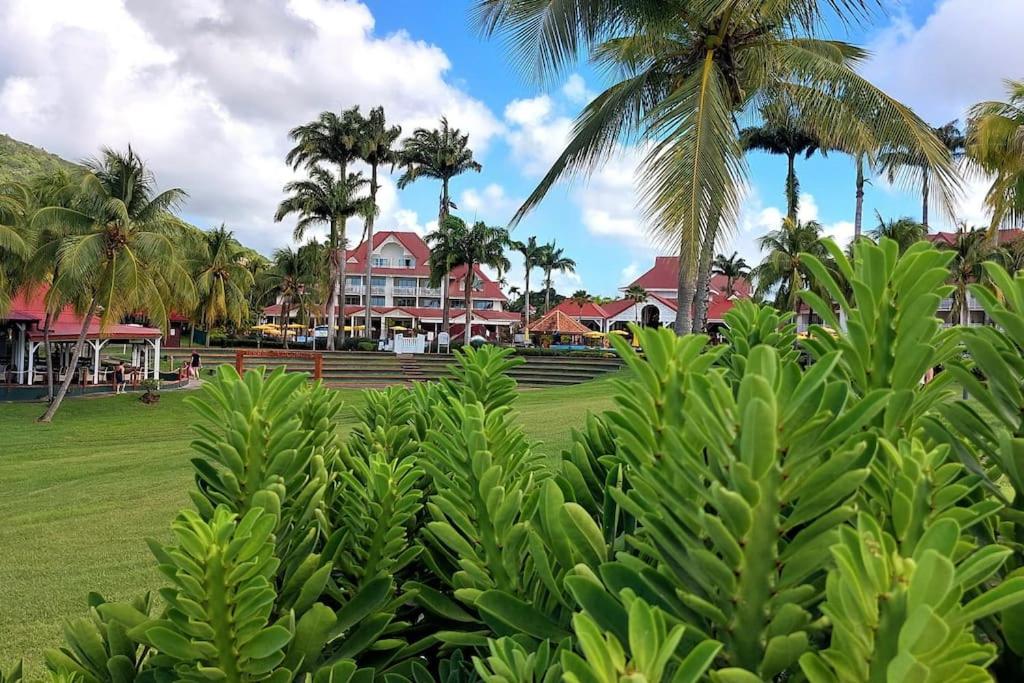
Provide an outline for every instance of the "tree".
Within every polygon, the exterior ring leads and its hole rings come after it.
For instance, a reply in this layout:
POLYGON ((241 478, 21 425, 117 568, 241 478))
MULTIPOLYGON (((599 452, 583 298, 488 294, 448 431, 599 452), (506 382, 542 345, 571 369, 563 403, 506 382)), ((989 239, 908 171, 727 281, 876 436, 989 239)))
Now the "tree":
MULTIPOLYGON (((922 224, 927 228, 929 224, 929 207, 932 200, 930 195, 932 184, 936 182, 934 161, 917 149, 897 146, 887 149, 880 154, 879 161, 880 167, 887 175, 891 183, 902 177, 907 182, 917 184, 921 187, 922 207, 922 224)), ((959 122, 955 120, 933 130, 935 137, 940 141, 947 161, 951 162, 962 157, 966 144, 966 138, 959 128, 959 122)))
POLYGON ((208 330, 219 324, 241 325, 247 318, 249 313, 248 295, 254 285, 254 278, 245 265, 245 251, 226 225, 222 224, 217 228, 205 232, 192 249, 187 263, 195 283, 198 303, 193 315, 194 320, 204 325, 208 330))
POLYGON ((303 303, 302 299, 306 288, 315 282, 318 265, 315 258, 316 254, 312 254, 307 250, 304 254, 302 248, 294 250, 289 246, 275 250, 270 268, 264 273, 260 284, 263 291, 274 294, 281 302, 281 314, 279 326, 281 330, 285 348, 288 348, 288 326, 291 321, 292 305, 303 303))
POLYGON ((965 224, 960 224, 956 233, 956 238, 950 249, 955 253, 950 266, 950 283, 953 287, 951 312, 957 312, 960 326, 966 326, 970 324, 969 288, 972 284, 987 282, 989 277, 983 264, 997 255, 985 229, 968 228, 965 224))
MULTIPOLYGON (((588 174, 629 143, 638 143, 646 152, 638 170, 640 201, 655 241, 674 244, 680 257, 679 302, 693 300, 699 251, 720 220, 728 227, 736 222, 747 174, 735 118, 754 103, 784 93, 826 146, 832 147, 848 136, 863 138, 866 129, 880 145, 910 149, 927 159, 948 204, 952 206, 959 181, 945 148, 922 120, 860 76, 855 68, 867 55, 861 48, 837 41, 818 39, 826 12, 848 21, 869 16, 878 4, 870 0, 752 0, 748 2, 670 2, 577 0, 557 4, 519 0, 479 0, 475 6, 476 20, 485 35, 503 35, 523 66, 540 80, 562 74, 583 54, 620 79, 588 103, 576 121, 569 143, 513 219, 521 220, 563 176, 588 174)), ((679 335, 690 331, 690 306, 679 305, 675 327, 679 335)))
POLYGON ((31 253, 32 241, 28 234, 28 210, 31 200, 28 190, 22 184, 9 183, 0 186, 0 315, 5 314, 10 306, 11 299, 26 276, 26 265, 31 253))
POLYGON ((523 258, 524 276, 524 295, 523 299, 524 329, 529 329, 531 309, 530 278, 531 271, 539 265, 539 261, 543 247, 538 244, 535 236, 531 236, 525 241, 513 241, 510 246, 513 250, 519 252, 523 258))
MULTIPOLYGON (((88 161, 73 207, 52 206, 39 209, 31 221, 41 230, 66 230, 57 250, 57 275, 51 287, 68 299, 84 303, 82 325, 69 361, 70 368, 77 366, 90 325, 98 315, 102 326, 120 320, 124 315, 141 310, 158 326, 166 329, 168 309, 172 306, 194 300, 194 289, 180 253, 181 224, 172 213, 186 195, 183 190, 175 188, 156 194, 154 177, 130 146, 126 153, 103 148, 99 158, 88 161)), ((49 422, 58 410, 69 387, 74 373, 68 372, 40 421, 49 422)))
POLYGON ((913 244, 927 236, 927 227, 908 217, 904 217, 894 220, 885 221, 880 213, 876 212, 878 224, 869 234, 876 242, 885 237, 892 239, 898 243, 900 253, 904 252, 913 244))
MULTIPOLYGON (((275 221, 282 221, 287 215, 298 214, 298 219, 293 234, 294 239, 301 240, 310 227, 326 223, 329 227, 327 259, 329 264, 329 295, 327 304, 328 350, 335 349, 333 336, 336 324, 336 311, 340 303, 342 314, 338 337, 344 341, 345 268, 347 243, 344 226, 349 217, 371 215, 376 207, 369 198, 357 195, 368 182, 358 173, 352 173, 343 179, 335 177, 331 171, 318 166, 308 168, 309 179, 289 182, 283 187, 288 196, 280 203, 275 216, 275 221)), ((367 281, 366 294, 368 301, 370 289, 367 281)))
POLYGON ((984 200, 992 213, 990 232, 994 232, 1001 224, 1017 225, 1024 217, 1024 80, 1007 80, 1006 85, 1009 99, 1005 102, 991 101, 980 103, 971 108, 967 139, 967 150, 971 160, 979 166, 981 170, 993 177, 993 182, 984 200))
POLYGON ((576 264, 574 260, 565 256, 563 249, 556 246, 556 242, 552 241, 541 248, 537 264, 544 272, 546 293, 545 302, 545 312, 549 311, 551 307, 550 295, 552 288, 552 276, 555 271, 562 273, 575 272, 576 264))
POLYGON ((744 258, 738 256, 738 252, 734 251, 728 258, 723 254, 718 254, 715 259, 713 265, 713 273, 719 275, 726 277, 726 297, 732 297, 735 293, 735 284, 737 280, 746 279, 750 276, 750 268, 744 258))
POLYGON ((787 171, 785 189, 787 205, 787 217, 796 222, 799 206, 799 182, 796 174, 795 165, 796 158, 802 155, 806 160, 819 151, 824 155, 826 151, 821 140, 813 131, 806 127, 803 116, 785 97, 770 101, 761 108, 762 125, 746 128, 740 131, 740 142, 744 151, 758 150, 777 155, 784 155, 787 160, 787 171))
MULTIPOLYGON (((323 170, 322 165, 334 165, 338 168, 337 178, 339 183, 349 177, 348 165, 355 159, 364 126, 364 120, 357 105, 338 114, 328 111, 323 111, 316 120, 292 129, 288 134, 295 144, 286 156, 286 161, 294 169, 304 166, 308 169, 312 180, 323 170)), ((339 342, 344 340, 344 313, 335 333, 335 311, 340 302, 342 312, 344 312, 344 296, 340 291, 345 284, 343 275, 346 249, 345 222, 328 221, 330 228, 328 239, 331 288, 328 304, 328 322, 329 328, 328 349, 335 348, 335 336, 339 342)), ((367 297, 369 297, 369 283, 367 283, 367 297)))
MULTIPOLYGON (((393 147, 402 131, 399 126, 387 126, 383 107, 375 107, 370 113, 361 126, 358 145, 359 157, 371 167, 369 200, 372 206, 376 208, 376 198, 379 187, 378 180, 378 171, 381 166, 388 165, 393 169, 400 160, 399 152, 393 147)), ((365 240, 367 245, 366 272, 365 276, 366 286, 365 308, 366 336, 372 338, 370 291, 370 283, 372 276, 372 265, 373 237, 375 210, 366 214, 365 227, 365 240)))
POLYGON ((648 293, 646 289, 639 285, 633 284, 628 287, 625 292, 625 298, 633 302, 634 306, 636 323, 639 325, 639 310, 638 305, 646 301, 648 297, 648 293))
MULTIPOLYGON (((417 128, 411 137, 404 141, 400 162, 405 169, 398 182, 399 189, 403 189, 420 178, 430 178, 442 181, 439 200, 438 225, 440 230, 452 208, 457 208, 450 196, 450 183, 453 178, 469 171, 481 172, 482 167, 473 157, 473 153, 468 144, 469 136, 454 128, 450 128, 447 119, 442 117, 439 128, 432 130, 417 128)), ((444 302, 442 326, 445 332, 449 331, 450 306, 448 292, 449 284, 447 278, 442 282, 444 302)))
POLYGON ((757 291, 762 297, 774 289, 774 305, 777 309, 798 312, 800 303, 799 292, 811 284, 811 273, 802 261, 801 254, 810 253, 823 261, 827 255, 820 241, 822 227, 817 221, 795 222, 786 218, 781 227, 761 237, 758 241, 760 249, 768 252, 762 261, 751 273, 757 282, 757 291))
POLYGON ((587 303, 591 301, 591 296, 584 290, 576 290, 570 298, 577 307, 582 308, 587 303))

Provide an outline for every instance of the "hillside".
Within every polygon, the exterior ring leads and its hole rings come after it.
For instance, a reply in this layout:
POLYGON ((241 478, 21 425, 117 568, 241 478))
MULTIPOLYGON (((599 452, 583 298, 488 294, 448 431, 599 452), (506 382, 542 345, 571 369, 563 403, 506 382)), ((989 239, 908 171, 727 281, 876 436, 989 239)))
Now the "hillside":
POLYGON ((73 169, 76 165, 42 149, 14 139, 4 134, 0 134, 0 182, 16 179, 25 179, 41 171, 49 170, 62 166, 73 169))

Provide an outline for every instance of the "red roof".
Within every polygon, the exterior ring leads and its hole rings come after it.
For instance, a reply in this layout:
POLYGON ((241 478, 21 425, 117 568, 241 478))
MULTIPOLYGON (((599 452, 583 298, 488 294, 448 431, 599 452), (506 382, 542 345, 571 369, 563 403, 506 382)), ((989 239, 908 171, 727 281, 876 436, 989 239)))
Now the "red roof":
MULTIPOLYGON (((417 277, 429 277, 430 273, 429 262, 430 249, 418 234, 411 232, 387 231, 378 231, 373 234, 373 246, 375 250, 391 237, 397 240, 415 258, 416 264, 414 268, 392 268, 372 267, 372 274, 383 275, 391 275, 417 277)), ((355 248, 347 252, 346 272, 354 275, 359 274, 365 274, 367 249, 365 240, 355 248)))
MULTIPOLYGON (((35 340, 42 339, 44 335, 42 328, 46 315, 45 297, 48 289, 45 285, 33 290, 22 290, 13 298, 11 310, 3 319, 21 322, 31 322, 35 324, 27 330, 29 338, 35 340)), ((87 339, 124 339, 157 338, 163 336, 160 329, 138 325, 112 324, 101 329, 100 320, 95 318, 91 321, 87 334, 87 339)), ((63 340, 76 339, 80 333, 83 320, 70 306, 65 306, 51 323, 50 336, 52 340, 63 340)))
POLYGON ((657 256, 653 267, 633 281, 629 286, 638 286, 648 289, 677 289, 679 279, 679 258, 672 256, 657 256))
POLYGON ((553 309, 538 321, 531 323, 528 330, 532 333, 558 333, 574 335, 584 335, 590 333, 591 330, 563 311, 557 309, 553 309))
POLYGON ((590 301, 588 301, 580 306, 571 299, 566 299, 550 309, 553 311, 557 310, 575 318, 603 319, 611 317, 607 310, 600 304, 590 301))
MULTIPOLYGON (((957 238, 957 232, 938 232, 926 234, 925 239, 939 246, 955 246, 957 238)), ((1021 229, 1012 228, 1014 229, 1000 229, 998 232, 998 242, 1005 243, 1021 238, 1024 233, 1021 229)))
POLYGON ((601 306, 603 310, 607 313, 609 318, 617 316, 625 310, 633 306, 635 302, 627 298, 621 299, 606 303, 601 306))
MULTIPOLYGON (((483 287, 479 290, 473 289, 473 299, 481 299, 507 301, 507 297, 502 292, 499 285, 484 274, 479 265, 474 265, 474 273, 480 280, 483 287)), ((449 296, 453 299, 464 299, 464 285, 466 270, 466 265, 455 267, 450 273, 451 281, 449 289, 449 296)))

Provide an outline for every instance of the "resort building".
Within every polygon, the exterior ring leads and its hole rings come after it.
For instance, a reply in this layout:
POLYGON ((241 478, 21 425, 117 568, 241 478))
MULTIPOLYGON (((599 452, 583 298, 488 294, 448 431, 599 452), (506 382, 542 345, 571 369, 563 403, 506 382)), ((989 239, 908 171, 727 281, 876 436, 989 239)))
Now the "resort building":
MULTIPOLYGON (((674 322, 678 306, 677 299, 679 272, 679 257, 660 256, 655 259, 654 266, 627 285, 619 289, 624 292, 634 286, 642 287, 647 297, 641 301, 624 298, 604 303, 587 302, 581 306, 568 298, 551 310, 560 310, 594 331, 607 332, 614 330, 624 330, 631 323, 649 327, 671 326, 674 322)), ((724 323, 724 316, 736 300, 750 297, 750 283, 744 279, 738 279, 730 283, 724 275, 713 275, 710 281, 709 301, 707 319, 709 331, 713 332, 724 323)))
MULTIPOLYGON (((374 234, 372 250, 368 250, 365 241, 346 253, 346 264, 344 315, 338 309, 339 324, 356 327, 365 326, 366 297, 370 299, 372 325, 378 338, 382 329, 400 328, 425 330, 430 338, 441 330, 444 295, 443 287, 431 287, 430 248, 419 235, 413 232, 381 231, 374 234), (365 282, 367 257, 371 260, 370 283, 365 282)), ((521 314, 505 310, 507 299, 496 282, 490 279, 480 267, 474 267, 472 283, 471 334, 480 334, 491 339, 509 339, 512 325, 521 322, 521 314)), ((466 268, 461 266, 449 273, 450 327, 452 339, 462 338, 465 329, 464 288, 466 268)), ((280 323, 284 307, 280 301, 262 311, 267 322, 280 323)), ((297 314, 297 306, 291 305, 289 315, 293 320, 297 314)), ((317 317, 323 319, 323 311, 317 317)))

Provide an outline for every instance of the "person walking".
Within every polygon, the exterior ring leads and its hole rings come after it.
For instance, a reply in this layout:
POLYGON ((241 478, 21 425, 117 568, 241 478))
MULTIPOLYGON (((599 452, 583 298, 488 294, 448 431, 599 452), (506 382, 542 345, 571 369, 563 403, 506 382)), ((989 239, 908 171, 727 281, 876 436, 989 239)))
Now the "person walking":
POLYGON ((199 378, 200 371, 202 366, 200 356, 197 351, 193 351, 191 355, 190 368, 190 378, 199 378))

